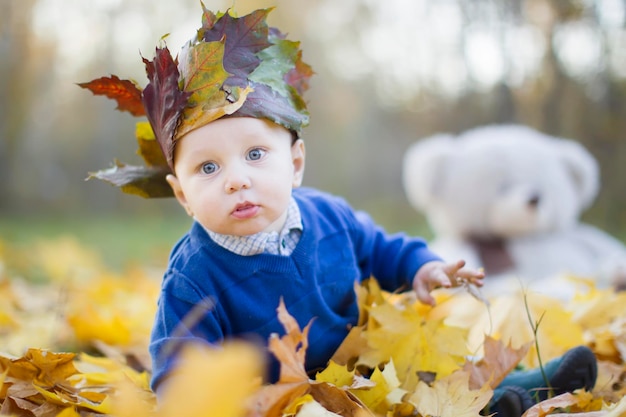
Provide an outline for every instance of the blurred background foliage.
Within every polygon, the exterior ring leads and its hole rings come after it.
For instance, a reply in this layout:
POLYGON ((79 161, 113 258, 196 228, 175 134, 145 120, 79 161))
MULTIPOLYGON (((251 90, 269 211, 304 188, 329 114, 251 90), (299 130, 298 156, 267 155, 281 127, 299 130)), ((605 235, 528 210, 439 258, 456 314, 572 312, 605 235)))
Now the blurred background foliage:
MULTIPOLYGON (((585 145, 601 163, 602 191, 593 207, 585 213, 584 219, 623 239, 626 235, 626 6, 625 0, 243 0, 235 1, 203 0, 208 9, 225 11, 230 6, 241 15, 260 7, 276 7, 268 21, 302 43, 304 58, 316 71, 308 97, 312 123, 304 133, 308 156, 305 184, 345 196, 356 208, 368 210, 387 230, 431 235, 422 217, 407 204, 400 182, 402 154, 412 142, 437 132, 460 132, 478 125, 512 122, 525 124, 554 135, 575 139, 585 145)), ((137 164, 133 117, 116 111, 114 102, 80 89, 76 83, 111 74, 147 83, 140 56, 151 59, 158 41, 164 34, 170 50, 177 51, 200 27, 200 0, 1 0, 0 9, 0 239, 26 243, 36 236, 72 233, 89 244, 102 247, 116 261, 135 255, 163 263, 169 248, 190 223, 174 200, 147 200, 123 194, 107 184, 84 180, 88 172, 108 167, 115 158, 137 164), (147 247, 160 247, 158 254, 147 247)))

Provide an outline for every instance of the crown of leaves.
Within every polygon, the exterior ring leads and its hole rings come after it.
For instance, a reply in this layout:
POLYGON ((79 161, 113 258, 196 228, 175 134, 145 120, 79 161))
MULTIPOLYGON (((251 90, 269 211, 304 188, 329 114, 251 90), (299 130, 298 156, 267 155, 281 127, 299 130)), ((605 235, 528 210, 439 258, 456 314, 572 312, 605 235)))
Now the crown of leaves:
POLYGON ((165 44, 157 47, 153 61, 143 58, 149 83, 142 90, 135 81, 122 79, 114 75, 78 84, 96 95, 104 95, 117 101, 118 110, 128 112, 137 117, 147 116, 148 121, 139 121, 136 126, 136 137, 139 147, 138 151, 146 166, 134 166, 115 161, 113 167, 90 174, 88 179, 95 178, 111 183, 127 193, 148 197, 168 197, 174 194, 165 180, 166 173, 173 172, 173 155, 176 142, 188 132, 222 117, 246 117, 264 118, 283 126, 299 136, 303 127, 308 124, 309 116, 302 94, 308 89, 308 82, 313 73, 311 67, 303 62, 299 42, 289 41, 278 29, 267 26, 266 19, 272 8, 257 10, 242 17, 233 16, 230 10, 222 14, 215 15, 202 4, 202 26, 195 37, 184 46, 175 60, 165 44))

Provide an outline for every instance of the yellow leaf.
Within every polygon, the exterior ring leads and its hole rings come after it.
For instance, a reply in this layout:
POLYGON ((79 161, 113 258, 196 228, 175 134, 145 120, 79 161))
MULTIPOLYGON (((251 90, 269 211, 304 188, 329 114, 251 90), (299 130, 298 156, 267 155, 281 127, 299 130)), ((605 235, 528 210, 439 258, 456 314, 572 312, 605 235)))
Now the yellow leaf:
POLYGON ((296 415, 300 416, 299 412, 303 407, 306 404, 310 402, 314 402, 313 398, 310 394, 306 394, 301 397, 295 401, 286 408, 283 411, 282 417, 291 417, 296 415))
POLYGON ((135 135, 139 146, 137 153, 141 156, 148 166, 163 166, 167 165, 166 159, 155 136, 154 132, 149 122, 145 121, 141 121, 136 123, 135 135))
POLYGON ((156 398, 155 394, 148 390, 138 386, 128 379, 124 379, 115 383, 114 385, 116 389, 112 397, 113 409, 113 415, 116 417, 153 417, 156 406, 156 398))
POLYGON ((47 278, 55 282, 66 282, 73 279, 79 279, 90 277, 94 270, 98 270, 103 269, 102 260, 96 253, 87 249, 75 238, 71 236, 62 236, 55 240, 48 241, 40 240, 35 246, 35 252, 33 255, 37 261, 43 268, 47 278))
MULTIPOLYGON (((467 294, 460 294, 438 309, 437 315, 444 318, 445 325, 467 328, 469 333, 467 340, 469 350, 481 356, 485 333, 517 349, 530 342, 534 342, 535 338, 531 325, 539 322, 537 336, 542 358, 546 360, 560 356, 571 348, 584 343, 583 328, 572 320, 572 314, 560 301, 539 293, 520 294, 491 298, 491 307, 487 310, 484 305, 467 294)), ((538 366, 537 353, 534 344, 522 363, 530 368, 538 366)))
POLYGON ((433 372, 439 377, 445 376, 460 368, 469 352, 466 347, 467 330, 455 327, 445 326, 442 320, 426 320, 415 310, 411 308, 402 308, 386 304, 379 306, 375 306, 370 309, 370 322, 364 335, 371 350, 362 354, 357 363, 366 365, 371 368, 393 359, 399 378, 402 382, 403 389, 411 390, 417 385, 417 372, 433 372))
POLYGON ((316 374, 315 381, 318 382, 325 382, 329 383, 338 387, 349 387, 353 382, 355 374, 354 371, 348 371, 347 367, 338 364, 331 360, 326 368, 322 371, 316 374))
POLYGON ((372 374, 370 380, 376 384, 372 387, 368 387, 360 389, 351 389, 350 392, 360 399, 369 409, 383 413, 388 407, 387 398, 391 392, 400 386, 400 382, 397 377, 393 361, 390 361, 382 371, 377 367, 372 374))
POLYGON ((61 412, 56 415, 56 417, 80 417, 80 414, 73 408, 75 407, 68 407, 64 409, 61 412))
POLYGON ((349 363, 353 363, 360 356, 364 355, 369 350, 366 339, 363 334, 364 330, 364 326, 357 326, 352 328, 351 328, 348 334, 339 347, 332 356, 331 360, 341 365, 345 365, 349 363))
POLYGON ((139 372, 129 366, 107 357, 97 357, 89 355, 85 353, 81 353, 78 360, 74 362, 76 367, 80 373, 69 377, 68 380, 75 386, 79 384, 92 386, 95 385, 114 385, 127 379, 131 381, 136 386, 145 390, 149 390, 149 376, 147 372, 139 372))
POLYGON ((35 383, 32 383, 36 390, 50 403, 65 406, 72 406, 84 408, 104 414, 109 414, 112 410, 111 402, 108 396, 102 393, 85 390, 79 390, 72 392, 65 391, 62 387, 52 387, 48 389, 35 383))
POLYGON ((180 358, 180 365, 164 383, 162 399, 158 413, 158 417, 199 416, 207 416, 234 417, 243 416, 252 393, 258 389, 263 367, 263 358, 261 354, 255 347, 242 343, 226 344, 222 349, 213 349, 202 345, 189 345, 183 349, 180 358))
POLYGON ((415 391, 410 400, 416 407, 419 413, 424 416, 453 417, 480 417, 480 412, 487 404, 494 393, 487 385, 479 390, 470 390, 469 385, 469 374, 462 371, 458 371, 444 378, 438 380, 433 383, 432 387, 420 381, 415 391))

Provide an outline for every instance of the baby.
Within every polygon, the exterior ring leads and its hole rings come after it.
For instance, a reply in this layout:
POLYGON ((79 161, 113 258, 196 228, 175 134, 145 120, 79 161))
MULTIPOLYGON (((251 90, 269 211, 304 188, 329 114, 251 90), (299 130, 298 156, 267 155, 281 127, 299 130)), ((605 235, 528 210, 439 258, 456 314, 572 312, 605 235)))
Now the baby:
MULTIPOLYGON (((484 272, 466 268, 463 259, 447 263, 429 249, 425 240, 402 233, 388 234, 364 212, 354 210, 344 199, 312 188, 301 187, 305 166, 305 146, 301 134, 309 116, 302 96, 313 72, 301 59, 299 43, 287 40, 276 28, 269 28, 264 20, 270 10, 259 10, 238 18, 228 13, 217 16, 203 7, 203 25, 194 39, 181 50, 177 65, 165 48, 158 48, 154 61, 144 60, 150 82, 140 96, 163 157, 163 171, 150 166, 142 184, 164 177, 181 206, 194 221, 190 229, 172 249, 162 285, 150 346, 153 362, 152 389, 159 391, 177 362, 179 348, 191 341, 217 346, 230 338, 248 338, 266 345, 271 333, 285 333, 275 312, 282 298, 288 311, 303 328, 312 320, 305 366, 310 373, 323 369, 358 319, 359 310, 353 285, 373 276, 387 291, 414 290, 420 302, 433 305, 432 289, 467 284, 482 286, 484 272)), ((521 390, 504 390, 497 398, 528 408, 521 390)), ((278 362, 270 356, 267 380, 277 380, 278 362)))

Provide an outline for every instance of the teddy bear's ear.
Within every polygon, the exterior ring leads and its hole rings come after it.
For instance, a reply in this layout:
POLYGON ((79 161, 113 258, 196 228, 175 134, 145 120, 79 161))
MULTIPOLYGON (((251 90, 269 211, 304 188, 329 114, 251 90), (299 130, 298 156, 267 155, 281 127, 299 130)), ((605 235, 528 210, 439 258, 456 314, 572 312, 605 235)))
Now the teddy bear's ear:
POLYGON ((403 184, 405 193, 410 204, 417 210, 423 210, 429 205, 436 193, 438 182, 441 178, 444 161, 452 151, 454 142, 454 137, 449 134, 437 134, 420 140, 409 147, 405 154, 403 162, 403 184))
POLYGON ((598 194, 600 178, 598 163, 591 153, 581 144, 570 140, 559 139, 557 143, 559 154, 572 176, 579 191, 581 207, 588 208, 593 202, 598 194))

